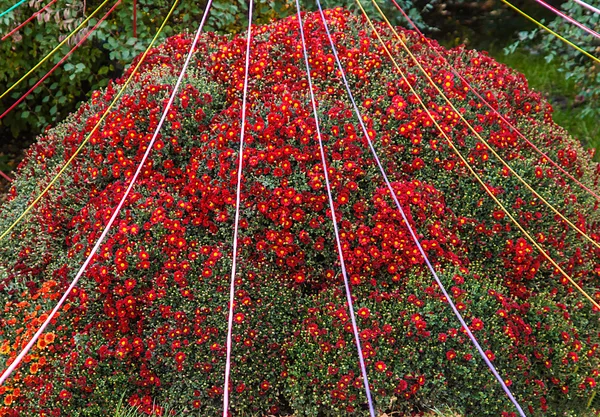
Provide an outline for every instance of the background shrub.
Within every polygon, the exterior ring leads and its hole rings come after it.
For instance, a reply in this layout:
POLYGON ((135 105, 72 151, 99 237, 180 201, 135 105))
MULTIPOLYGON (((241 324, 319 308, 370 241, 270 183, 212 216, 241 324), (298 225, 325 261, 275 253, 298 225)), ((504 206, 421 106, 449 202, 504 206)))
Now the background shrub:
MULTIPOLYGON (((596 118, 600 117, 600 109, 597 104, 600 99, 600 65, 548 32, 536 28, 535 30, 519 32, 519 40, 505 50, 512 53, 519 45, 527 46, 536 53, 542 55, 548 63, 556 61, 567 80, 573 80, 579 88, 580 92, 576 105, 583 107, 579 118, 591 116, 596 118)), ((556 17, 547 24, 550 28, 594 56, 600 56, 600 40, 560 17, 556 17)), ((592 30, 600 31, 600 16, 571 1, 561 3, 561 9, 569 16, 575 19, 592 30)))
MULTIPOLYGON (((245 38, 205 34, 151 157, 117 222, 61 314, 1 393, 0 416, 53 415, 90 416, 115 411, 124 392, 128 403, 149 411, 156 404, 168 404, 188 414, 211 415, 221 410, 226 326, 245 38)), ((257 28, 253 42, 241 217, 240 260, 237 281, 232 380, 232 404, 235 414, 364 415, 364 399, 343 296, 320 163, 295 17, 257 28)), ((480 189, 440 137, 361 20, 340 8, 326 12, 350 81, 394 187, 435 266, 479 340, 530 415, 579 416, 592 410, 598 374, 598 321, 590 306, 523 238, 480 189)), ((305 24, 342 238, 370 377, 378 411, 417 411, 426 406, 444 404, 469 416, 514 416, 514 410, 483 366, 429 275, 384 186, 334 71, 319 15, 307 14, 305 24)), ((56 188, 0 247, 1 365, 8 365, 51 309, 103 229, 149 141, 192 39, 186 34, 174 36, 152 52, 137 79, 56 188)), ((492 158, 416 70, 385 28, 380 25, 386 41, 435 116, 476 170, 550 254, 596 298, 599 251, 559 221, 492 158)), ((564 130, 552 122, 552 109, 518 74, 481 53, 461 48, 446 50, 433 44, 533 141, 586 184, 597 189, 598 166, 564 130)), ((598 240, 598 214, 595 200, 567 182, 492 114, 483 108, 413 32, 401 31, 412 50, 469 120, 527 180, 566 215, 598 240)), ((2 213, 0 227, 3 231, 88 133, 123 81, 117 78, 31 147, 2 213)))

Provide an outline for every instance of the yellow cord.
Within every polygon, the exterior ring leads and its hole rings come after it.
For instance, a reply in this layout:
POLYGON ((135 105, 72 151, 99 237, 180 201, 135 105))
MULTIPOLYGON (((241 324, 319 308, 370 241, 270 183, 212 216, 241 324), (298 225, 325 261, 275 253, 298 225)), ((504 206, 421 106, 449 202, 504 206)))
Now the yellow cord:
POLYGON ((410 88, 413 94, 417 99, 424 110, 440 132, 445 138, 456 155, 460 158, 463 163, 488 194, 503 211, 537 249, 575 288, 591 302, 594 306, 600 310, 600 305, 567 274, 539 245, 531 236, 516 220, 477 174, 467 161, 455 146, 444 130, 439 125, 427 107, 423 102, 421 98, 414 89, 390 52, 362 6, 360 0, 355 0, 384 49, 405 82, 410 88))
POLYGON ((0 235, 0 241, 4 239, 10 232, 41 199, 54 184, 84 147, 92 136, 97 130, 108 114, 111 109, 122 95, 130 82, 145 59, 148 53, 153 46, 176 7, 179 1, 180 0, 175 0, 171 8, 148 47, 145 51, 128 78, 116 96, 104 112, 101 118, 96 124, 92 130, 61 169, 47 186, 16 220, 11 225, 7 230, 0 235))
POLYGON ((49 58, 67 42, 72 36, 84 26, 85 26, 90 19, 96 15, 99 11, 109 0, 105 0, 102 4, 75 29, 57 46, 50 52, 37 64, 28 72, 20 79, 9 88, 5 92, 0 95, 0 100, 4 97, 26 78, 34 71, 38 68, 49 58))
POLYGON ((576 45, 544 25, 536 20, 507 1, 506 0, 502 0, 503 4, 504 3, 528 19, 536 24, 541 27, 548 32, 552 34, 565 43, 569 45, 585 55, 595 61, 600 63, 600 59, 592 55, 576 45))
POLYGON ((600 249, 600 244, 594 240, 587 234, 569 220, 550 203, 536 191, 532 188, 528 182, 515 171, 489 144, 474 128, 465 118, 462 114, 453 104, 421 65, 402 39, 379 7, 376 1, 371 0, 379 12, 393 32, 405 50, 423 73, 430 83, 438 92, 441 96, 452 108, 459 116, 469 129, 487 148, 524 186, 538 198, 549 208, 572 228, 597 248, 600 249))

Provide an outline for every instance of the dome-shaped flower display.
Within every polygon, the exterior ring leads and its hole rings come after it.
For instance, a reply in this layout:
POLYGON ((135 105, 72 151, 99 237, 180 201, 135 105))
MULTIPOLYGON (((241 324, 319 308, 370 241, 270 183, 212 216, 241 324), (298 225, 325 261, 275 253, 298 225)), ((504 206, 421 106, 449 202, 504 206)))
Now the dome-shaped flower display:
MULTIPOLYGON (((157 143, 114 227, 58 317, 0 392, 0 416, 70 416, 105 415, 122 399, 149 412, 158 404, 171 404, 192 415, 218 415, 222 405, 225 349, 246 39, 204 34, 157 143)), ((336 251, 296 17, 255 28, 251 56, 233 337, 231 404, 234 415, 365 415, 365 399, 336 251)), ((592 406, 598 378, 598 318, 590 303, 556 270, 485 193, 429 118, 364 21, 339 8, 325 12, 344 67, 367 128, 396 193, 435 268, 476 337, 521 404, 532 415, 575 415, 592 406)), ((319 15, 306 14, 304 26, 340 233, 369 377, 378 411, 414 412, 445 403, 470 416, 513 416, 514 409, 470 343, 429 272, 386 188, 343 87, 319 15)), ((0 245, 0 364, 9 365, 42 322, 70 282, 112 214, 147 146, 192 40, 180 34, 152 51, 132 85, 55 187, 0 245)), ((425 105, 478 175, 560 267, 597 300, 600 252, 534 196, 494 157, 431 86, 385 26, 378 24, 378 29, 425 105)), ((494 113, 484 106, 415 32, 401 30, 409 48, 466 119, 522 177, 565 216, 594 239, 599 240, 597 201, 551 166, 494 113)), ((518 74, 481 53, 460 48, 446 50, 432 43, 500 113, 582 183, 597 190, 598 167, 574 139, 552 122, 550 105, 518 74)), ((1 230, 5 230, 89 133, 122 84, 119 79, 97 93, 66 121, 51 129, 30 150, 2 212, 1 230)))

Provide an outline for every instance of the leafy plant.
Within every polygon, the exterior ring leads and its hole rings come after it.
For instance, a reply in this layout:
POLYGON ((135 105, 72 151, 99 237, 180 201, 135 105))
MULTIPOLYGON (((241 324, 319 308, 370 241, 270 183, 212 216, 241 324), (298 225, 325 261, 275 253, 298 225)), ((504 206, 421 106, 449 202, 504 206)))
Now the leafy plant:
MULTIPOLYGON (((519 32, 519 39, 506 49, 506 53, 512 53, 520 46, 525 46, 531 51, 544 57, 547 63, 553 63, 558 66, 565 79, 576 84, 578 93, 574 104, 582 109, 578 114, 579 119, 591 118, 597 120, 600 116, 600 108, 597 104, 600 100, 600 65, 548 32, 538 29, 519 32)), ((551 29, 596 57, 600 57, 600 40, 560 17, 556 18, 547 24, 551 29)), ((600 31, 600 15, 593 13, 571 0, 561 3, 561 8, 565 13, 589 28, 596 31, 600 31)), ((597 131, 595 135, 583 139, 582 140, 598 144, 597 131)))

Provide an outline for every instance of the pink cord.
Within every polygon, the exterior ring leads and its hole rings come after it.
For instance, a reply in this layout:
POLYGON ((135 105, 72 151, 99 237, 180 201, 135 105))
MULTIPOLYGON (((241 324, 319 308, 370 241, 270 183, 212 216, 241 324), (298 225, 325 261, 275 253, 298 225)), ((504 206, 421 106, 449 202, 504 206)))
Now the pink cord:
POLYGON ((559 16, 573 24, 592 35, 599 39, 600 39, 600 34, 593 30, 587 27, 576 20, 564 14, 564 13, 543 1, 544 0, 535 0, 535 1, 548 9, 552 11, 559 16))
POLYGON ((552 165, 590 194, 600 201, 600 196, 595 192, 583 184, 558 164, 545 153, 541 150, 533 143, 526 138, 518 129, 476 91, 473 87, 453 66, 449 64, 445 57, 438 52, 436 48, 432 45, 428 38, 426 38, 416 25, 398 4, 395 0, 391 0, 397 8, 408 21, 415 30, 427 44, 432 51, 445 62, 452 72, 464 82, 470 89, 473 94, 478 98, 504 122, 520 137, 537 152, 547 160, 552 165))
POLYGON ((253 7, 253 0, 249 1, 249 20, 247 36, 247 42, 245 64, 245 74, 243 92, 241 123, 241 129, 239 153, 239 161, 237 173, 237 180, 236 203, 234 229, 232 263, 228 320, 227 346, 224 389, 223 412, 223 417, 227 417, 229 409, 229 385, 231 367, 232 335, 233 318, 235 294, 235 280, 237 260, 238 235, 239 225, 239 211, 241 200, 241 184, 243 169, 243 152, 245 133, 246 115, 247 95, 249 72, 250 59, 251 31, 253 7))
POLYGON ((77 283, 99 248, 109 231, 138 177, 146 161, 174 99, 190 61, 199 38, 213 0, 208 0, 204 15, 197 31, 186 60, 175 86, 156 129, 149 143, 140 163, 119 203, 105 228, 84 263, 67 289, 57 304, 47 318, 33 337, 9 367, 4 371, 0 377, 0 387, 19 364, 44 331, 63 304, 77 283))
POLYGON ((29 18, 18 26, 12 30, 7 34, 3 36, 0 40, 4 41, 7 38, 24 26, 32 20, 41 13, 47 8, 56 2, 58 0, 53 0, 41 9, 36 12, 29 18))
POLYGON ((477 340, 467 325, 435 271, 422 246, 418 238, 416 233, 411 226, 405 213, 400 204, 376 152, 363 121, 363 118, 353 97, 336 49, 323 13, 319 0, 316 0, 327 35, 339 70, 348 95, 351 101, 356 115, 374 158, 378 166, 392 198, 396 205, 411 236, 430 271, 464 330, 480 355, 490 370, 501 385, 502 388, 522 417, 526 416, 520 405, 481 347, 477 340))
MULTIPOLYGON (((300 31, 310 94, 316 128, 320 149, 321 158, 324 174, 335 237, 344 282, 347 301, 356 346, 358 353, 360 367, 368 404, 371 417, 376 417, 371 394, 366 367, 364 361, 364 356, 361 345, 353 305, 351 292, 349 284, 337 222, 331 188, 329 180, 328 171, 321 134, 316 103, 313 90, 312 80, 305 40, 300 10, 299 0, 296 0, 298 20, 300 31)), ((320 9, 320 4, 316 1, 320 9)))
POLYGON ((73 48, 50 70, 32 87, 5 111, 0 116, 0 120, 4 117, 17 106, 30 94, 40 85, 59 67, 63 64, 74 51, 84 43, 87 39, 100 25, 112 12, 121 2, 121 0, 118 0, 116 4, 101 18, 91 30, 87 32, 73 48))
POLYGON ((597 8, 592 6, 581 0, 572 0, 575 2, 584 7, 597 14, 600 14, 600 9, 597 8))

